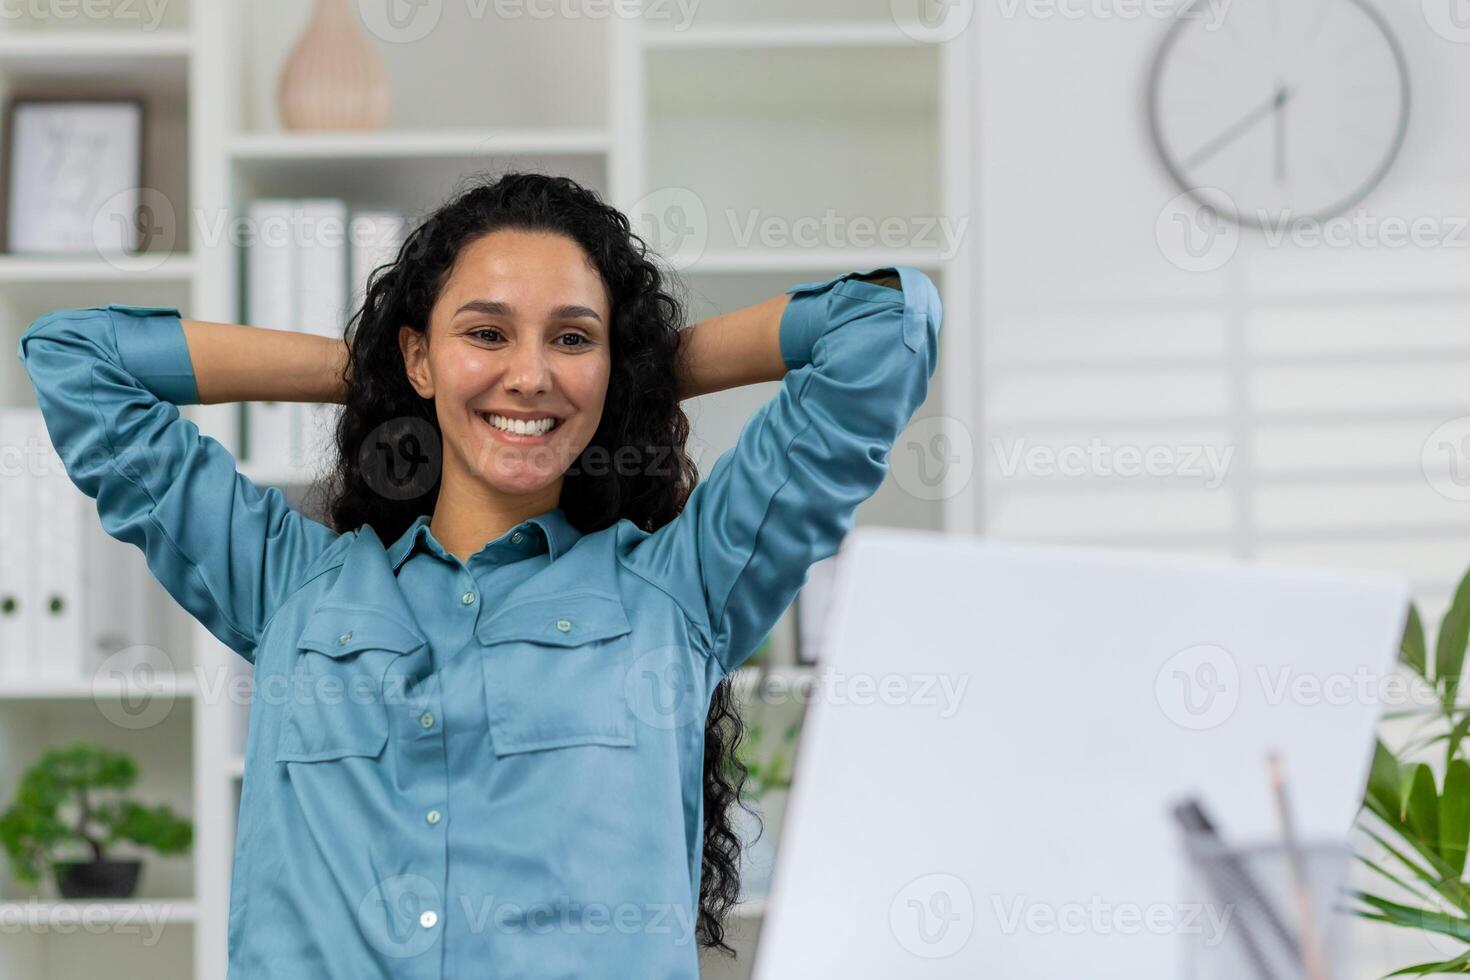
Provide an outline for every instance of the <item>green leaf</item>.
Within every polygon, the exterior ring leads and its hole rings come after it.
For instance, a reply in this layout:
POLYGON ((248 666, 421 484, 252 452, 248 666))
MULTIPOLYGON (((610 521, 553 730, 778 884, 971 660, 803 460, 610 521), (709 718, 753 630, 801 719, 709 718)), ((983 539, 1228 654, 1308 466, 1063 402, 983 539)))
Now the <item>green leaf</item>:
POLYGON ((1421 618, 1416 607, 1411 603, 1408 612, 1404 633, 1401 641, 1400 660, 1421 677, 1428 679, 1426 644, 1425 634, 1421 618))
POLYGON ((1357 859, 1371 871, 1387 879, 1400 889, 1412 895, 1421 902, 1426 904, 1429 900, 1429 896, 1413 885, 1376 863, 1360 855, 1356 855, 1357 859))
POLYGON ((1375 832, 1365 828, 1365 832, 1386 851, 1413 873, 1416 877, 1439 893, 1450 904, 1470 915, 1470 893, 1458 879, 1452 877, 1452 871, 1438 854, 1436 848, 1428 843, 1420 840, 1406 827, 1396 827, 1402 839, 1416 850, 1432 870, 1427 870, 1375 832))
POLYGON ((1440 839, 1439 850, 1448 865, 1453 868, 1457 879, 1462 877, 1466 861, 1467 844, 1470 844, 1470 763, 1455 758, 1448 765, 1440 802, 1439 817, 1440 839))
POLYGON ((1439 803, 1436 782, 1431 768, 1427 764, 1421 763, 1413 767, 1413 775, 1406 808, 1408 826, 1421 841, 1426 842, 1437 854, 1439 841, 1439 803))
POLYGON ((1448 961, 1426 963, 1404 968, 1386 975, 1384 980, 1393 977, 1412 975, 1451 974, 1459 974, 1470 973, 1470 952, 1448 961))
POLYGON ((1470 919, 1431 909, 1414 908, 1362 892, 1355 892, 1356 897, 1364 903, 1378 910, 1393 924, 1438 933, 1470 944, 1470 919))
POLYGON ((1391 977, 1423 977, 1433 973, 1470 973, 1470 955, 1461 955, 1451 959, 1447 959, 1443 962, 1423 962, 1415 967, 1405 967, 1392 973, 1383 974, 1383 980, 1387 980, 1391 977))
POLYGON ((1380 739, 1376 744, 1369 776, 1368 793, 1369 800, 1378 802, 1384 809, 1395 814, 1398 819, 1402 819, 1405 797, 1405 780, 1402 768, 1397 760, 1380 739))
POLYGON ((1470 712, 1459 720, 1446 736, 1446 758, 1447 762, 1456 758, 1459 754, 1460 747, 1467 734, 1470 733, 1470 712))
POLYGON ((1451 605, 1440 624, 1436 643, 1435 680, 1441 693, 1441 702, 1446 711, 1454 707, 1467 646, 1470 641, 1470 572, 1467 572, 1458 585, 1451 605))

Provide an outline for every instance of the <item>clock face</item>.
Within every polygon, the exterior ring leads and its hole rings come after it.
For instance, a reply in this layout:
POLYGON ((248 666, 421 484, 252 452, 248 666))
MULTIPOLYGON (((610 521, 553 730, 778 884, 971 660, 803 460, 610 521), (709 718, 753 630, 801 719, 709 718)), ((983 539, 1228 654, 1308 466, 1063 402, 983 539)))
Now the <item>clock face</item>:
POLYGON ((1149 82, 1149 120, 1156 148, 1175 183, 1202 203, 1245 226, 1274 227, 1297 218, 1325 219, 1351 208, 1374 188, 1397 155, 1407 123, 1410 87, 1402 51, 1382 17, 1360 0, 1196 0, 1182 8, 1159 50, 1149 82))

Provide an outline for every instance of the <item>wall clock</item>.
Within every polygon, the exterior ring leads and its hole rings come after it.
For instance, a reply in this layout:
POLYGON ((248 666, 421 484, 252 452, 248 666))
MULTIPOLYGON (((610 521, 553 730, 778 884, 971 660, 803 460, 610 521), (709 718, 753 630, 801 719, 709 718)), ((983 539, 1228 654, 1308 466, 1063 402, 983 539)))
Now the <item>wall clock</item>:
POLYGON ((1278 227, 1299 218, 1323 221, 1356 205, 1384 178, 1398 153, 1406 132, 1410 101, 1409 79, 1403 51, 1384 18, 1364 0, 1193 0, 1180 9, 1157 51, 1148 82, 1148 119, 1154 146, 1172 180, 1202 204, 1246 227, 1278 227))

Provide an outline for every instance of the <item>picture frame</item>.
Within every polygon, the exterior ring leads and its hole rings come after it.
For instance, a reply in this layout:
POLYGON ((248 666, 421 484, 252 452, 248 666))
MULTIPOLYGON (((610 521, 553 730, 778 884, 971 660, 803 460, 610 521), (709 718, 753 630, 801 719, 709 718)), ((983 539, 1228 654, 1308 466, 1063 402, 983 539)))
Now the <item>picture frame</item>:
POLYGON ((72 257, 136 254, 142 245, 138 220, 143 185, 143 100, 129 96, 73 97, 72 96, 16 96, 6 101, 4 130, 8 147, 4 156, 5 194, 4 250, 12 254, 68 256, 72 257))

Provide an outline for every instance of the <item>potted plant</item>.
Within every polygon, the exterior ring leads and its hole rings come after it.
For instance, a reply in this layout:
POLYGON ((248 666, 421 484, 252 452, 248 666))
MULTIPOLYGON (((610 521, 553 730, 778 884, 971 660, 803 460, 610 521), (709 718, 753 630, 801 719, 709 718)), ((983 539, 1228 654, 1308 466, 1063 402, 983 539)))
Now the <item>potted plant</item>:
POLYGON ((192 822, 177 816, 166 806, 148 807, 122 796, 135 782, 139 771, 133 758, 85 742, 49 750, 21 778, 14 801, 0 819, 0 835, 16 879, 29 885, 39 882, 48 863, 64 898, 129 898, 137 887, 141 861, 109 859, 107 849, 119 841, 129 841, 167 855, 187 852, 192 843, 192 822), (82 860, 62 859, 64 852, 77 850, 82 844, 90 856, 82 860))
POLYGON ((1385 715, 1390 719, 1418 719, 1418 731, 1394 752, 1379 739, 1358 826, 1384 853, 1379 860, 1358 856, 1390 892, 1355 890, 1356 914, 1364 918, 1427 932, 1445 958, 1408 966, 1388 975, 1470 974, 1470 883, 1465 880, 1467 847, 1470 843, 1470 763, 1465 746, 1470 727, 1470 706, 1457 703, 1470 633, 1470 572, 1461 580, 1431 650, 1417 608, 1411 606, 1398 658, 1411 674, 1426 703, 1385 715), (1427 753, 1436 762, 1410 761, 1427 753))

